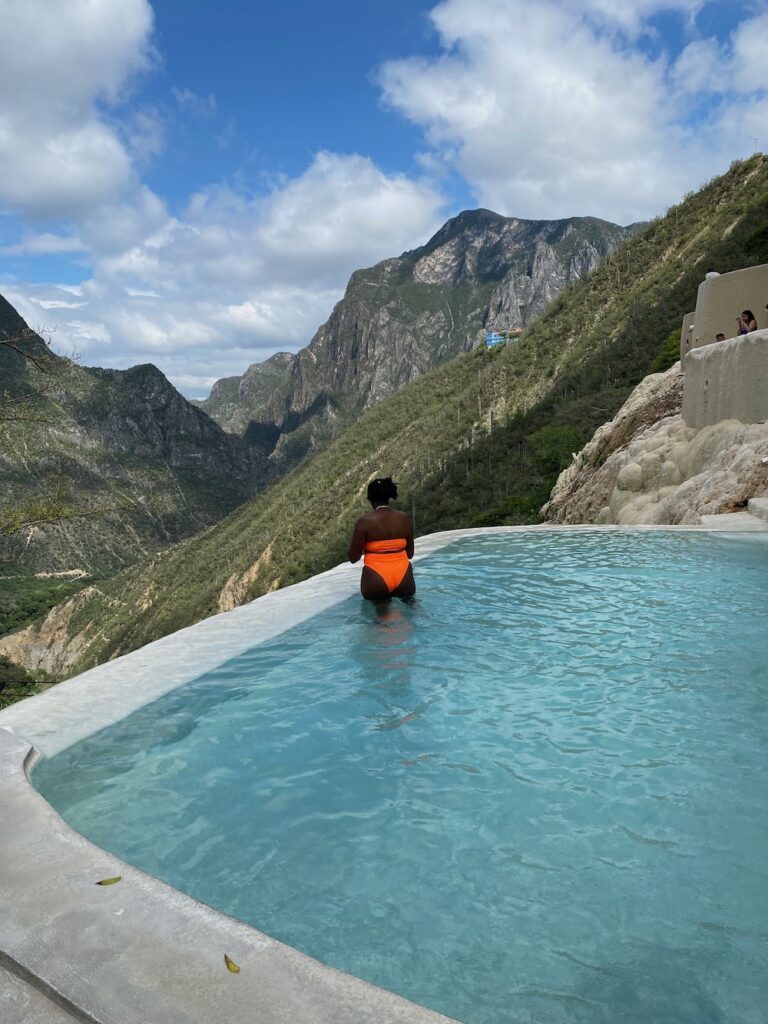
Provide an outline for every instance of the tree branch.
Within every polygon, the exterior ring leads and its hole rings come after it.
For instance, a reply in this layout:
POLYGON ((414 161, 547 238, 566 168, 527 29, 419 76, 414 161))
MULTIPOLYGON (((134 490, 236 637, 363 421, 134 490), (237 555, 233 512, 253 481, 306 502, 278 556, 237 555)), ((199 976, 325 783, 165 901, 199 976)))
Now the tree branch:
POLYGON ((56 525, 67 520, 85 518, 113 512, 129 510, 134 507, 133 503, 128 503, 109 506, 103 506, 93 509, 79 509, 61 504, 54 501, 51 505, 28 506, 24 508, 7 513, 4 520, 0 520, 0 535, 6 537, 35 526, 56 525))

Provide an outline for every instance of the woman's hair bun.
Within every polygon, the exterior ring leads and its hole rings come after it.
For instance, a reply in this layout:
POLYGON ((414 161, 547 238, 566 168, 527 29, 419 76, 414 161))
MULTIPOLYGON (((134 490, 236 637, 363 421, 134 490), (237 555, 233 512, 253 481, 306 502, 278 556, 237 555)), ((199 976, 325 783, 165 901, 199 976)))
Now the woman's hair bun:
POLYGON ((373 480, 368 484, 367 493, 368 500, 374 503, 385 502, 397 498, 398 495, 397 486, 390 476, 386 478, 377 478, 373 480))

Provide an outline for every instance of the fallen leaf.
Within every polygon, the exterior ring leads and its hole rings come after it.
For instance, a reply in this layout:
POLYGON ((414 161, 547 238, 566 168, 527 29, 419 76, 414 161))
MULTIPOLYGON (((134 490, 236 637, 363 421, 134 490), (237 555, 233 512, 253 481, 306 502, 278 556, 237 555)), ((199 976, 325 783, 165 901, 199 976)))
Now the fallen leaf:
POLYGON ((225 954, 224 959, 226 965, 228 969, 231 973, 240 973, 240 968, 229 956, 225 954))
POLYGON ((122 876, 115 876, 98 881, 94 884, 101 886, 106 886, 115 884, 121 881, 122 876))

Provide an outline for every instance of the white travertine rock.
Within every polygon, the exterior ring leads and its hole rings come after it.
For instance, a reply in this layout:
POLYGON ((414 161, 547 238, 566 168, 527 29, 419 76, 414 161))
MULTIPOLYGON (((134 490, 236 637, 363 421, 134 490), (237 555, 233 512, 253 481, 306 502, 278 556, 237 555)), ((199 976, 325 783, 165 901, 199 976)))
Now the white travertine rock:
POLYGON ((599 428, 572 465, 561 474, 543 511, 546 518, 558 523, 590 523, 628 525, 698 524, 701 516, 742 510, 751 498, 768 496, 768 466, 761 461, 768 456, 768 423, 745 423, 732 418, 698 428, 688 425, 680 414, 683 378, 678 363, 664 374, 652 375, 642 381, 613 420, 599 428))
POLYGON ((641 467, 637 462, 632 462, 622 468, 618 475, 616 485, 619 490, 628 491, 641 491, 643 484, 643 472, 641 467))

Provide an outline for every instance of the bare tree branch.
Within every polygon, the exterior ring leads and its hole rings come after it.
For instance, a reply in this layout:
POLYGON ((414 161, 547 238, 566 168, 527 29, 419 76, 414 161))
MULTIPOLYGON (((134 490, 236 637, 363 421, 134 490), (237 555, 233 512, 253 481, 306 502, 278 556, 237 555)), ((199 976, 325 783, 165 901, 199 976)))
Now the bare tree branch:
POLYGON ((6 513, 5 519, 0 519, 0 536, 7 537, 29 528, 38 526, 55 525, 71 519, 80 519, 95 516, 101 516, 112 512, 125 511, 134 507, 131 503, 117 505, 103 506, 92 509, 79 509, 69 506, 45 505, 31 506, 6 513))

